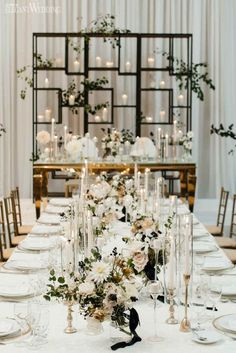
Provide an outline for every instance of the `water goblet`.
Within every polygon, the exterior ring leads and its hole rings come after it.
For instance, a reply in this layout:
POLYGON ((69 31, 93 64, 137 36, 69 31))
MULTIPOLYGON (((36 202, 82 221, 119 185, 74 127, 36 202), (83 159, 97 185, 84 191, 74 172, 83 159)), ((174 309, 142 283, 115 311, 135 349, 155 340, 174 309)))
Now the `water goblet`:
POLYGON ((163 337, 158 336, 157 331, 157 315, 156 317, 157 302, 158 296, 163 292, 163 288, 161 282, 157 280, 152 280, 148 282, 147 287, 147 292, 149 293, 153 300, 154 308, 153 306, 154 324, 154 335, 150 337, 147 338, 148 341, 155 342, 159 342, 163 340, 163 337))

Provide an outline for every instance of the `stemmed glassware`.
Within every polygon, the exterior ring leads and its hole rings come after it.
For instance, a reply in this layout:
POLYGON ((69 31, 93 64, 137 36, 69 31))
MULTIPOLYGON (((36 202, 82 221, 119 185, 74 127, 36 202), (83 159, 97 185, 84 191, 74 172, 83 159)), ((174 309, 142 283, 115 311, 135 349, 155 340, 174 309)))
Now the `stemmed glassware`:
POLYGON ((209 299, 213 304, 213 309, 212 307, 213 313, 213 315, 215 315, 216 307, 217 303, 220 301, 222 293, 222 287, 217 285, 213 285, 212 277, 210 277, 209 286, 208 295, 209 299))
POLYGON ((149 293, 153 300, 154 306, 153 310, 154 320, 154 335, 150 337, 149 337, 146 339, 152 342, 159 342, 163 340, 163 337, 158 336, 157 331, 157 315, 156 311, 157 307, 157 300, 159 295, 163 293, 163 288, 161 282, 157 280, 150 280, 147 284, 147 292, 149 293))

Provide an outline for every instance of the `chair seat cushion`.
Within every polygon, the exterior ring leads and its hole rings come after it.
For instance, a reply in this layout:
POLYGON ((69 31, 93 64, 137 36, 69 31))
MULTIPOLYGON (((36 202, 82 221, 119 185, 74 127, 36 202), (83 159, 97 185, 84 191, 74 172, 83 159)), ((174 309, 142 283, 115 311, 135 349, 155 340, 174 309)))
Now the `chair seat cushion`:
POLYGON ((19 226, 18 229, 18 234, 21 235, 25 235, 31 232, 31 231, 33 227, 32 225, 21 225, 23 226, 19 226))
POLYGON ((236 264, 236 249, 223 249, 228 258, 230 259, 233 264, 236 264))
POLYGON ((219 235, 217 236, 221 235, 221 227, 220 227, 213 225, 205 225, 206 228, 209 233, 213 235, 219 235))
POLYGON ((14 248, 6 248, 8 249, 3 249, 3 260, 8 260, 12 254, 14 250, 14 248))
POLYGON ((20 245, 18 244, 26 238, 26 236, 21 235, 23 236, 18 236, 13 238, 12 241, 11 240, 13 246, 15 246, 20 245))
POLYGON ((217 237, 216 235, 215 239, 217 243, 221 248, 236 249, 236 241, 230 238, 226 237, 217 237))

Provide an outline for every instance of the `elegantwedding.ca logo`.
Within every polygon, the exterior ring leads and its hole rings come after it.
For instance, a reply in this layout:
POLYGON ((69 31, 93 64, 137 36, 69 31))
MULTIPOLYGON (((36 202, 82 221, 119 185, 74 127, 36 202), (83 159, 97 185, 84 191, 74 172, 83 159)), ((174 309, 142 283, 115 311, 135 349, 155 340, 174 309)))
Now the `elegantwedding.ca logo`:
POLYGON ((4 12, 10 14, 21 14, 25 13, 46 14, 44 13, 53 14, 57 14, 61 12, 61 7, 59 6, 54 6, 44 5, 38 0, 31 0, 29 1, 24 1, 13 3, 15 2, 9 2, 5 3, 5 7, 4 12))

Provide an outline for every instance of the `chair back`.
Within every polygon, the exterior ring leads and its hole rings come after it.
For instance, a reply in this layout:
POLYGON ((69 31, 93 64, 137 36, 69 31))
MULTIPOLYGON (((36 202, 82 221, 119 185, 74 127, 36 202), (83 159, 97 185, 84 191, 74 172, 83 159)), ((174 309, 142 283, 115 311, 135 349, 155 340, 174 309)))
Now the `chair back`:
POLYGON ((3 258, 3 249, 6 248, 6 233, 5 229, 4 214, 3 203, 4 202, 0 201, 0 261, 4 261, 3 258))
POLYGON ((231 221, 230 232, 229 236, 232 237, 233 235, 236 236, 236 206, 235 208, 236 202, 236 194, 234 194, 233 197, 233 201, 232 212, 231 221))
POLYGON ((17 224, 18 226, 22 226, 22 220, 21 211, 20 202, 19 187, 16 187, 16 189, 12 190, 11 193, 14 199, 16 215, 17 224))
POLYGON ((191 211, 192 213, 193 211, 195 198, 195 194, 197 178, 196 175, 188 174, 188 199, 189 207, 191 211))
POLYGON ((227 190, 226 192, 222 186, 221 191, 220 202, 219 207, 217 219, 217 226, 220 227, 221 231, 220 235, 224 234, 223 233, 223 231, 224 225, 226 212, 228 199, 229 193, 227 190))
POLYGON ((4 198, 5 213, 7 225, 8 237, 10 247, 13 247, 12 240, 14 237, 18 235, 17 224, 16 218, 15 209, 14 199, 12 195, 4 198))

